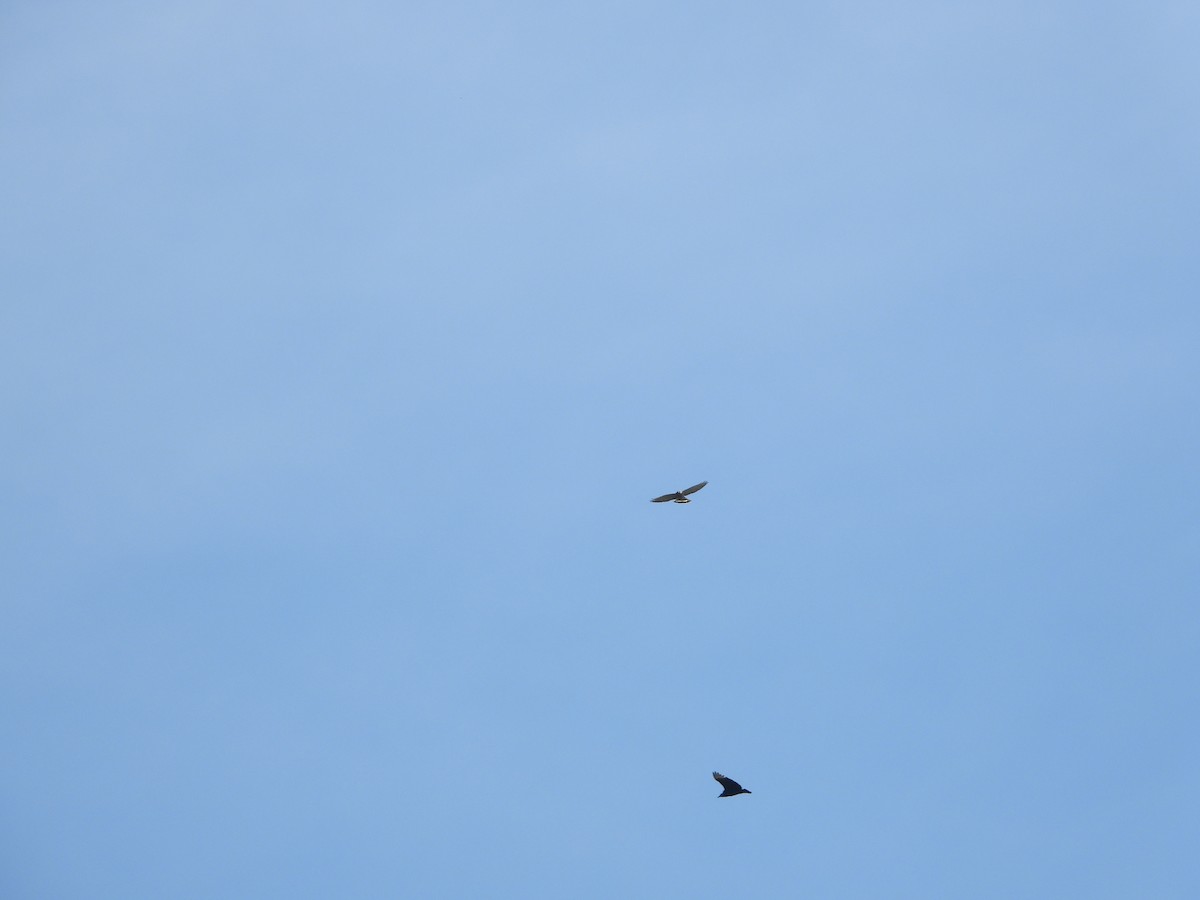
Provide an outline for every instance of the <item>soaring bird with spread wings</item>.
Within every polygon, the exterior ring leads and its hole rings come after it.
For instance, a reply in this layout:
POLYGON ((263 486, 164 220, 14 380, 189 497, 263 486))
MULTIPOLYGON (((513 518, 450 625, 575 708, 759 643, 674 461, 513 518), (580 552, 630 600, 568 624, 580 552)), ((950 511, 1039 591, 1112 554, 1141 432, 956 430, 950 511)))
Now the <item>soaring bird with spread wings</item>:
POLYGON ((705 481, 680 491, 666 494, 653 499, 651 502, 660 503, 671 501, 682 504, 690 503, 691 501, 688 496, 702 489, 709 482, 705 481))
POLYGON ((739 794, 750 794, 752 792, 741 787, 741 785, 731 779, 726 777, 719 773, 714 771, 712 774, 714 779, 723 787, 723 792, 719 795, 719 798, 735 796, 739 794))

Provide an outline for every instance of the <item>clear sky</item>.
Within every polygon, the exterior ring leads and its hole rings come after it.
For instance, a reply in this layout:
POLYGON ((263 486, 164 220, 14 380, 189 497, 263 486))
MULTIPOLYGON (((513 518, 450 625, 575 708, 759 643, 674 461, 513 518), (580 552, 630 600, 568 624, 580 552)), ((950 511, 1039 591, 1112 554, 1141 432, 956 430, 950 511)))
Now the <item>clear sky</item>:
POLYGON ((1195 2, 562 2, 8 2, 0 8, 0 720, 0 892, 7 900, 213 898, 1188 898, 1200 896, 1200 13, 1195 2), (650 497, 708 479, 692 505, 653 504, 650 497), (713 768, 741 781, 753 794, 719 801, 713 768))

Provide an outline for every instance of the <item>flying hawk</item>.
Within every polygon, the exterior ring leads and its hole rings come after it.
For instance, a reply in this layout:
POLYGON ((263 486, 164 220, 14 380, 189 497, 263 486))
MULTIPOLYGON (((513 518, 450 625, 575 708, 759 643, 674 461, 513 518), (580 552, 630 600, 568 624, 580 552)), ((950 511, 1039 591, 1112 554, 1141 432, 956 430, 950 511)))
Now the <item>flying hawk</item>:
POLYGON ((723 791, 718 798, 731 797, 740 794, 750 794, 752 792, 741 787, 741 785, 731 779, 726 777, 719 773, 714 771, 712 774, 714 779, 723 786, 723 791))
POLYGON ((660 503, 670 501, 682 504, 690 503, 689 495, 698 491, 709 482, 705 481, 680 491, 666 494, 653 499, 651 502, 660 503))

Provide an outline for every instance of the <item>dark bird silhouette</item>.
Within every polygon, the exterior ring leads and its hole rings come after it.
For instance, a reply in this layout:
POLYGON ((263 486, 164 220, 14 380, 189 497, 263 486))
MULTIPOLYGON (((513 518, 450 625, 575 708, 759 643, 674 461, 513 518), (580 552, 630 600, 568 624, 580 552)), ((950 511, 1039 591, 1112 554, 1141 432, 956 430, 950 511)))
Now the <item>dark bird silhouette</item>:
POLYGON ((740 794, 749 794, 753 792, 745 789, 735 781, 726 777, 719 773, 714 771, 712 774, 714 779, 723 787, 723 791, 718 798, 731 797, 740 794))
POLYGON ((651 502, 658 503, 671 501, 683 504, 690 503, 689 495, 698 491, 705 486, 708 482, 704 481, 681 491, 665 494, 652 500, 651 502))

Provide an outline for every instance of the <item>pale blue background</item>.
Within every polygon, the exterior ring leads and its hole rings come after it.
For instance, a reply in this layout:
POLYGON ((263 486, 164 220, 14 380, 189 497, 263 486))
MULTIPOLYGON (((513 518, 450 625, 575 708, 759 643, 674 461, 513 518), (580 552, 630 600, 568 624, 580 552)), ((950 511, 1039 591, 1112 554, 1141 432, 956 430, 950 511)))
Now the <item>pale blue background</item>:
POLYGON ((1200 895, 1200 310, 1200 10, 1194 2, 445 3, 9 2, 0 7, 0 183, 3 609, 0 625, 0 893, 6 898, 1194 898, 1200 895), (650 505, 650 496, 710 479, 692 506, 650 505), (754 794, 718 802, 712 768, 741 780, 754 794))

